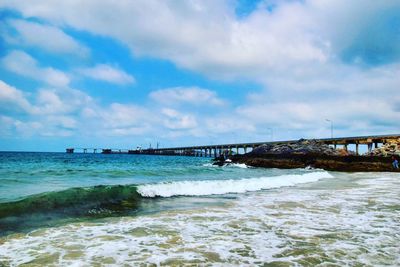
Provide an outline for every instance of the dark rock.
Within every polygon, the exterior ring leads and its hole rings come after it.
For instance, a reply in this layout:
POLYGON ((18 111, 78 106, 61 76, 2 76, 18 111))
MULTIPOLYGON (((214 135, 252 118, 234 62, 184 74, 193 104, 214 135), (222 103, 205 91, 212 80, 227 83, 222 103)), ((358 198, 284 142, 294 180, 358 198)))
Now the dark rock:
POLYGON ((328 145, 325 144, 316 140, 309 140, 301 139, 290 144, 284 143, 286 144, 274 144, 276 145, 269 144, 265 144, 258 147, 249 153, 251 155, 278 154, 298 154, 305 155, 309 154, 330 155, 341 155, 338 151, 328 145))
POLYGON ((257 167, 290 169, 291 168, 307 168, 305 167, 318 168, 333 171, 358 172, 368 172, 366 171, 382 172, 399 171, 392 168, 392 161, 389 157, 369 156, 357 156, 352 152, 342 149, 337 150, 317 140, 309 140, 301 139, 290 144, 267 144, 259 146, 249 153, 242 155, 236 155, 231 157, 233 163, 243 163, 249 166, 257 167))
POLYGON ((269 154, 263 155, 245 154, 247 155, 237 155, 231 158, 233 163, 243 163, 249 166, 257 167, 289 169, 296 168, 304 168, 309 167, 322 169, 330 171, 361 172, 395 172, 400 170, 395 170, 392 166, 392 159, 385 157, 349 156, 314 155, 298 155, 294 154, 288 155, 269 154))

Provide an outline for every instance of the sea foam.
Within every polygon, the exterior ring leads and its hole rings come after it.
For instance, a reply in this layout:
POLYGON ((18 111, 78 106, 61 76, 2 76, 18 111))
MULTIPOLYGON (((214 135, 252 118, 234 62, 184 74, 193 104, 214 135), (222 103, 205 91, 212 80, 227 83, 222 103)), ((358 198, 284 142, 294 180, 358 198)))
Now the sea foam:
POLYGON ((10 266, 28 265, 33 266, 51 265, 56 266, 121 266, 125 265, 140 266, 144 265, 167 266, 257 266, 262 264, 271 265, 304 266, 329 264, 336 266, 400 266, 400 255, 398 251, 400 222, 397 208, 400 204, 400 175, 381 173, 331 173, 337 178, 308 188, 292 187, 281 190, 261 191, 250 194, 242 195, 228 201, 227 205, 213 206, 205 206, 201 208, 169 210, 157 213, 143 214, 139 216, 113 217, 103 220, 68 224, 42 229, 26 234, 22 233, 0 239, 0 266, 10 266))
POLYGON ((286 175, 271 177, 265 177, 244 179, 232 180, 234 179, 224 180, 214 180, 192 181, 182 181, 163 183, 139 185, 137 189, 138 193, 144 197, 161 197, 184 196, 195 196, 214 195, 232 193, 242 193, 267 189, 291 186, 304 183, 314 182, 326 178, 332 178, 333 176, 327 172, 313 172, 300 175, 286 175))

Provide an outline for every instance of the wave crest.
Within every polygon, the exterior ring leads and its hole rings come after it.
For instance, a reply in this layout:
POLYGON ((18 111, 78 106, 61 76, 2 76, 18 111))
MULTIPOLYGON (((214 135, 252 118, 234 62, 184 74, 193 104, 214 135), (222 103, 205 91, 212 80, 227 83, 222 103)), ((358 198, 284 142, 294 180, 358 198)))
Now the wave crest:
POLYGON ((273 177, 265 177, 245 179, 235 180, 214 180, 192 181, 184 181, 164 183, 140 185, 137 189, 137 192, 144 197, 161 197, 184 196, 194 196, 215 195, 231 193, 243 193, 253 191, 257 191, 265 189, 277 188, 281 187, 292 186, 299 184, 313 182, 326 178, 330 178, 334 177, 327 172, 313 172, 300 175, 285 175, 273 177))
POLYGON ((109 186, 100 185, 86 188, 71 188, 66 190, 54 192, 48 192, 30 196, 24 199, 18 201, 5 203, 0 203, 0 218, 17 215, 38 212, 45 212, 57 210, 66 213, 70 211, 69 209, 73 208, 73 214, 79 211, 86 212, 95 207, 103 206, 109 204, 119 203, 123 201, 129 200, 134 203, 141 197, 136 191, 136 186, 121 186, 123 185, 109 186))

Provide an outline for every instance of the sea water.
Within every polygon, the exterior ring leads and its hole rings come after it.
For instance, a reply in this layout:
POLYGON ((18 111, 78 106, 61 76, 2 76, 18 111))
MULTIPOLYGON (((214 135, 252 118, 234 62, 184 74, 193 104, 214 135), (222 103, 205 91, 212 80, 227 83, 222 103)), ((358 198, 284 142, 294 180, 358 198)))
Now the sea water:
POLYGON ((221 167, 213 166, 209 158, 163 156, 45 153, 17 153, 5 152, 0 154, 0 266, 15 266, 24 264, 30 266, 74 266, 175 265, 251 266, 258 265, 285 266, 361 266, 400 265, 400 175, 396 173, 340 173, 309 169, 284 170, 255 168, 234 164, 221 167))

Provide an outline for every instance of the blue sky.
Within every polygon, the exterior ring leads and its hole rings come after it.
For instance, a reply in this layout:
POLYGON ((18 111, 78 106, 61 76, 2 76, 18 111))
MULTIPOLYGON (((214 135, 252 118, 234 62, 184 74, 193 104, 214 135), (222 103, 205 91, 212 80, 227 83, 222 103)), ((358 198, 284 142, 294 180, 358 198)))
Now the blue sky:
POLYGON ((67 147, 95 147, 134 148, 159 142, 162 147, 182 145, 261 141, 273 140, 330 137, 330 125, 325 119, 333 120, 335 136, 400 133, 400 1, 277 0, 165 1, 148 0, 144 1, 78 0, 65 1, 37 0, 34 4, 19 0, 0 0, 0 150, 62 151, 67 147))

